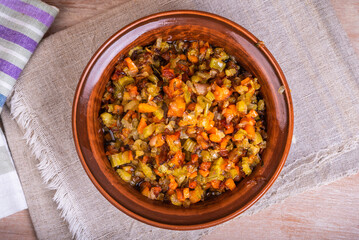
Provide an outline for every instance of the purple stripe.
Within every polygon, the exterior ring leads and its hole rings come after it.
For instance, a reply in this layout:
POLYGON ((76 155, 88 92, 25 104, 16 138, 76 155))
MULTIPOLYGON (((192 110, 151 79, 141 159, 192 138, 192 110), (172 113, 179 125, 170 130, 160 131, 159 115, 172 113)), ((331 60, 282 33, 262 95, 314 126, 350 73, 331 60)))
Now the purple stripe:
POLYGON ((36 19, 48 27, 50 27, 55 18, 48 13, 30 4, 17 0, 0 0, 0 3, 7 7, 36 19))
POLYGON ((15 79, 17 79, 19 77, 22 70, 22 69, 16 66, 5 60, 0 58, 0 71, 4 72, 5 73, 15 79))
POLYGON ((2 38, 9 41, 19 45, 32 52, 36 49, 37 45, 37 42, 25 35, 21 33, 5 27, 1 25, 0 26, 0 38, 2 38))

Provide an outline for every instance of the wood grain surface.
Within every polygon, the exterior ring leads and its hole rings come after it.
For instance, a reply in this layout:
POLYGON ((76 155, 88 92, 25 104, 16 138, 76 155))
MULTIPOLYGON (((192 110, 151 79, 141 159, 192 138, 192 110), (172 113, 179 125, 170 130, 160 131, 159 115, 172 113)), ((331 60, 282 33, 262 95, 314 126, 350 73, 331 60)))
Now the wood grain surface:
MULTIPOLYGON (((235 222, 222 225, 219 230, 206 237, 206 239, 258 239, 353 239, 359 239, 359 173, 350 177, 346 177, 331 184, 288 198, 281 203, 272 206, 252 216, 243 217, 235 222)), ((92 17, 128 0, 114 0, 110 1, 94 0, 43 0, 59 8, 60 12, 53 25, 49 30, 48 35, 59 31, 92 17)), ((343 27, 347 33, 358 55, 359 55, 359 0, 331 0, 337 15, 343 27)), ((0 219, 0 239, 36 239, 28 210, 24 210, 6 218, 0 219)))

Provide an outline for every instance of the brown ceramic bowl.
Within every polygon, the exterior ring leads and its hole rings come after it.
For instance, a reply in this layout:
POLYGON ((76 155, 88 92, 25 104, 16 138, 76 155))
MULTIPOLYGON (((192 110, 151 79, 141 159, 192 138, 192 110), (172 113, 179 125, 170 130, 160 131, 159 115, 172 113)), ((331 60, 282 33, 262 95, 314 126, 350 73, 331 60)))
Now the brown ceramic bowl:
POLYGON ((82 75, 75 95, 73 107, 73 131, 75 143, 82 165, 95 186, 113 205, 128 215, 145 223, 164 228, 179 230, 187 230, 205 228, 224 222, 240 214, 256 202, 270 187, 278 176, 284 164, 289 151, 293 129, 293 113, 291 96, 286 80, 278 64, 264 44, 244 28, 229 20, 213 14, 195 11, 173 11, 160 13, 143 18, 123 28, 107 40, 92 57, 82 75), (161 37, 165 40, 205 40, 214 45, 224 47, 227 52, 235 56, 240 65, 260 79, 261 89, 267 108, 267 122, 268 144, 262 155, 263 166, 257 166, 252 174, 240 182, 234 191, 228 191, 218 197, 194 204, 187 209, 158 201, 148 199, 139 192, 121 180, 117 173, 112 169, 104 151, 103 139, 98 118, 100 106, 100 100, 105 90, 105 86, 113 71, 116 62, 134 46, 151 44, 157 37, 161 37), (284 93, 280 94, 277 90, 282 86, 286 87, 284 93))

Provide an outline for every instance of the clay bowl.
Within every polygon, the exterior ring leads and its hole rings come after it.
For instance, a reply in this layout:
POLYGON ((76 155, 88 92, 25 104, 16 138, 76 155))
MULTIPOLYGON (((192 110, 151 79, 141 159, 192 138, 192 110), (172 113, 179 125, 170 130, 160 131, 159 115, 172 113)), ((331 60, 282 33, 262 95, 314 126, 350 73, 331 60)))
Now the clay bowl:
POLYGON ((107 40, 91 58, 82 75, 75 95, 73 107, 73 131, 75 143, 81 163, 95 186, 113 205, 128 215, 145 223, 158 227, 179 230, 186 230, 206 228, 226 221, 240 214, 256 202, 270 187, 278 176, 284 164, 289 151, 293 128, 293 112, 290 92, 284 76, 278 64, 264 44, 244 28, 229 20, 219 16, 203 12, 193 11, 172 11, 160 13, 143 18, 123 28, 107 40), (161 37, 165 40, 205 40, 216 46, 224 47, 227 52, 235 56, 240 65, 260 79, 262 93, 267 107, 267 122, 268 144, 262 155, 263 165, 257 168, 251 175, 240 182, 234 191, 228 191, 218 197, 192 205, 187 209, 158 201, 151 200, 143 196, 140 192, 123 182, 110 165, 104 151, 103 138, 101 134, 99 120, 100 99, 105 90, 105 86, 113 71, 116 61, 133 47, 139 45, 146 45, 152 43, 157 37, 161 37), (280 86, 284 86, 285 90, 283 94, 277 93, 280 86))

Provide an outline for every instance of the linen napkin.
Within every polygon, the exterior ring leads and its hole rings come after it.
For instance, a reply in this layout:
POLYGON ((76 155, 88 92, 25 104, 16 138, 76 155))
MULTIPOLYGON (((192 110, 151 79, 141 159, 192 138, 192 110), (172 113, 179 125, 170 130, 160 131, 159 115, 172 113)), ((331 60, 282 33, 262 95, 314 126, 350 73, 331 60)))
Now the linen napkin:
MULTIPOLYGON (((42 2, 37 0, 27 0, 23 1, 15 0, 0 0, 0 112, 18 77, 42 38, 52 23, 58 12, 58 9, 42 2)), ((19 180, 12 162, 11 156, 8 150, 5 138, 1 129, 0 132, 0 219, 23 209, 27 208, 26 203, 19 180)))
MULTIPOLYGON (((146 225, 126 216, 110 204, 95 188, 86 175, 78 159, 72 138, 71 123, 71 110, 74 93, 78 80, 89 59, 99 46, 110 36, 122 27, 136 19, 155 12, 178 9, 194 9, 212 12, 226 17, 242 25, 263 41, 276 58, 285 73, 293 96, 295 121, 294 134, 295 138, 286 164, 279 178, 262 199, 242 215, 251 214, 290 195, 333 181, 340 177, 358 172, 359 168, 358 153, 359 134, 358 130, 359 104, 355 97, 359 94, 359 67, 358 60, 329 3, 321 1, 211 1, 198 0, 192 1, 145 0, 128 2, 100 16, 49 37, 41 44, 17 84, 10 105, 11 112, 24 133, 29 145, 39 162, 39 168, 44 179, 51 188, 55 190, 54 199, 62 211, 62 215, 69 225, 70 232, 78 239, 133 239, 148 238, 165 239, 172 238, 189 239, 198 238, 222 226, 204 230, 181 232, 160 229, 146 225)), ((34 222, 54 217, 34 212, 32 216, 34 222)), ((9 144, 12 152, 17 152, 22 148, 15 142, 10 140, 9 144)), ((13 128, 4 120, 5 128, 10 135, 13 128)), ((23 185, 24 189, 34 188, 30 181, 23 185)), ((14 159, 16 165, 23 163, 26 159, 14 159)), ((28 198, 26 201, 35 203, 38 199, 28 198)), ((46 236, 46 232, 42 232, 42 236, 46 236)))

